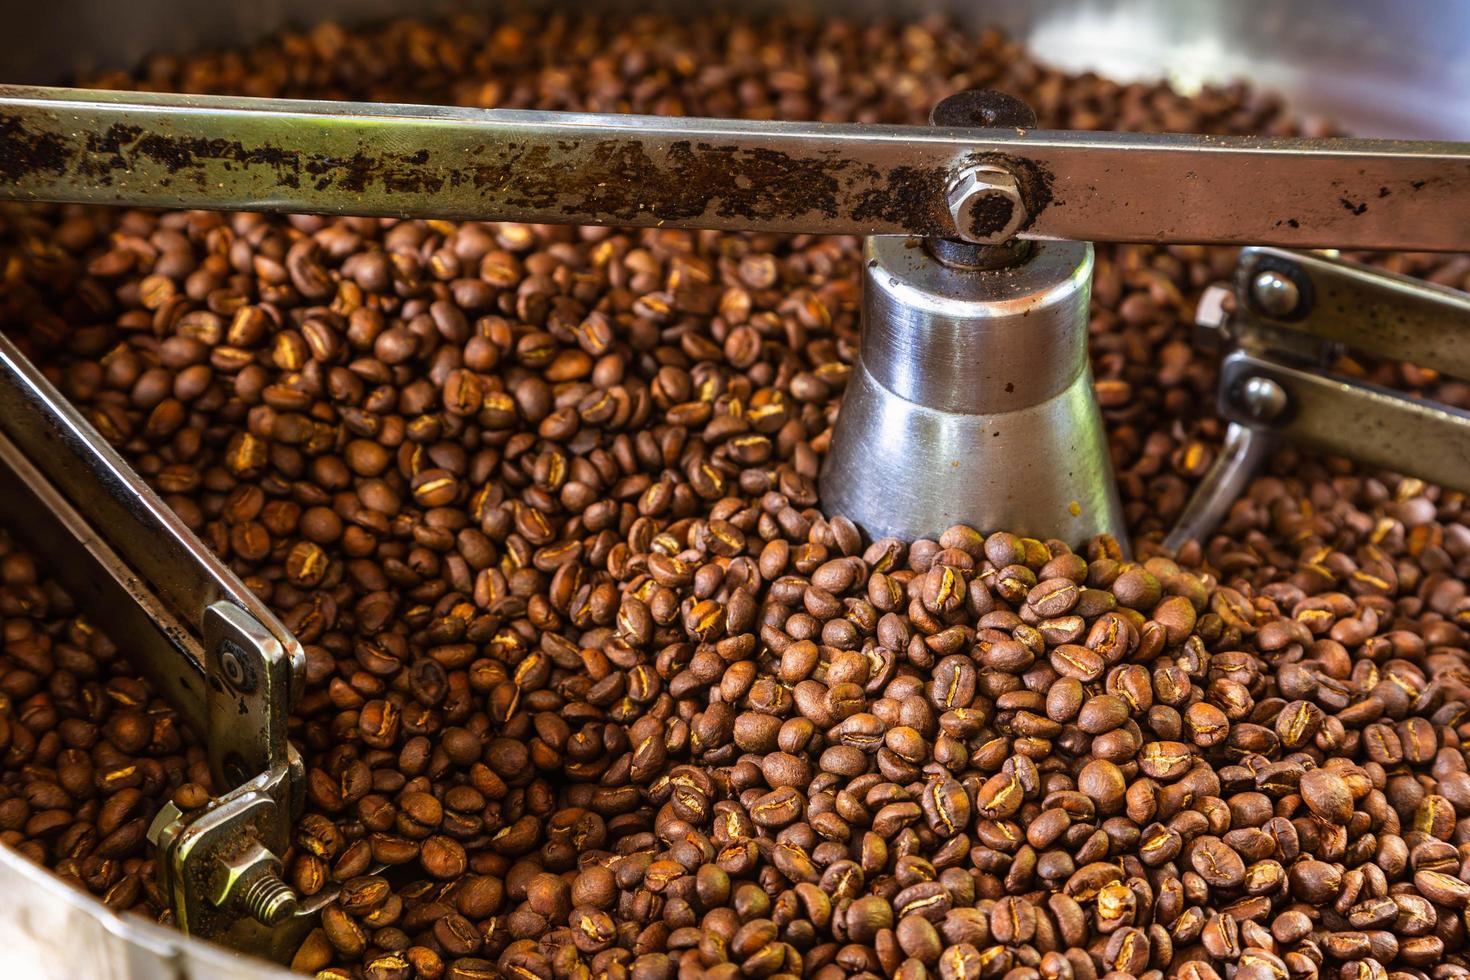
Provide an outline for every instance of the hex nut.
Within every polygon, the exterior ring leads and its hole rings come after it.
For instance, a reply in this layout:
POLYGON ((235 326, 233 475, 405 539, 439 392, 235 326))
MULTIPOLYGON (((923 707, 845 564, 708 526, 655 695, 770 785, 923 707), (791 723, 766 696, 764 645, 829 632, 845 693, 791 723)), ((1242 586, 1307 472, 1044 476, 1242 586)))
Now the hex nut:
POLYGON ((1230 319, 1235 299, 1234 292, 1231 287, 1220 284, 1213 284, 1205 289, 1198 303, 1193 328, 1193 338, 1195 347, 1200 350, 1217 354, 1223 352, 1231 342, 1230 331, 1230 319))
POLYGON ((1013 239, 1029 216, 1015 175, 998 165, 985 164, 966 168, 950 182, 947 193, 949 208, 958 239, 979 244, 997 244, 1013 239))

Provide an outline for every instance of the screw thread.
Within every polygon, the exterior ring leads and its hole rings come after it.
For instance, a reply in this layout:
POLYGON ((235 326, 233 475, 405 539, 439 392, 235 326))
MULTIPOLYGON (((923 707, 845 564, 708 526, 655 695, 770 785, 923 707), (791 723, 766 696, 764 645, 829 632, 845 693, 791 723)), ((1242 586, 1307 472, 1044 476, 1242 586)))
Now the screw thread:
POLYGON ((267 872, 256 878, 241 895, 240 900, 247 911, 259 922, 268 926, 277 924, 295 913, 297 909, 297 898, 290 886, 277 875, 267 872))

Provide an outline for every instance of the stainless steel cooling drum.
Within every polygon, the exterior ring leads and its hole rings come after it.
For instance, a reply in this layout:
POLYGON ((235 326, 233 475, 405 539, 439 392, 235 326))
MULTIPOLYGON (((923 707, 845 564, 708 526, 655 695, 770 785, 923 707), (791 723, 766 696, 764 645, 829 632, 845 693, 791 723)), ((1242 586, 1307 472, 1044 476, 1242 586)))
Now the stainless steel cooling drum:
MULTIPOLYGON (((0 3, 11 38, 0 61, 0 198, 12 200, 864 235, 861 347, 819 483, 824 509, 851 517, 868 536, 925 537, 958 522, 1075 542, 1106 532, 1128 547, 1086 352, 1093 241, 1245 244, 1235 282, 1207 293, 1199 328, 1223 354, 1219 412, 1232 424, 1224 452, 1169 543, 1207 533, 1277 439, 1348 451, 1470 491, 1470 416, 1323 374, 1344 346, 1470 373, 1467 298, 1300 250, 1326 247, 1464 251, 1470 244, 1470 144, 1430 141, 1470 135, 1470 7, 1379 2, 1158 0, 946 0, 938 5, 963 23, 1000 26, 1056 66, 1124 79, 1167 77, 1181 88, 1240 77, 1281 94, 1299 111, 1329 116, 1365 140, 1285 140, 1038 131, 1027 107, 986 93, 959 93, 936 108, 932 127, 851 126, 218 98, 47 88, 76 73, 130 66, 147 53, 240 43, 284 25, 420 12, 402 0, 336 0, 204 5, 178 0, 139 0, 126 6, 80 1, 60 5, 0 3), (389 187, 347 178, 346 163, 390 152, 381 134, 416 150, 394 164, 424 178, 389 187), (1388 435, 1377 449, 1346 446, 1341 419, 1369 419, 1388 435), (109 131, 171 151, 123 156, 99 150, 109 131), (612 169, 593 148, 610 140, 638 165, 612 169), (1385 332, 1385 309, 1413 330, 1385 332), (312 181, 284 179, 281 156, 312 181), (741 160, 781 160, 763 171, 741 160)), ((303 766, 286 739, 285 713, 304 685, 304 658, 295 637, 176 518, 12 344, 0 341, 0 488, 34 543, 66 558, 59 575, 108 629, 132 636, 141 668, 206 740, 212 773, 226 793, 200 817, 166 806, 149 835, 181 933, 115 914, 8 850, 0 849, 0 960, 25 975, 152 978, 293 976, 264 959, 242 957, 204 938, 279 959, 310 925, 312 907, 280 879, 280 859, 302 802, 303 766)), ((848 16, 922 16, 936 4, 859 2, 822 5, 848 16)))

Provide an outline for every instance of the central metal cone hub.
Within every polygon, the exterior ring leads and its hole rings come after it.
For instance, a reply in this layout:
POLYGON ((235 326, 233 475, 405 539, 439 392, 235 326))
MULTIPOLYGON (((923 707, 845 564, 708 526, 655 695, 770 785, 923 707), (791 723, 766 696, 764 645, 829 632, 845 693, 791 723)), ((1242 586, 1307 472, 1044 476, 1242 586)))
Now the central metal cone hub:
POLYGON ((846 392, 819 482, 823 511, 851 519, 871 537, 932 538, 959 522, 983 531, 1005 530, 1042 539, 1055 538, 1074 546, 1095 534, 1110 533, 1126 546, 1121 510, 1087 358, 1086 339, 1093 255, 1090 243, 1038 242, 1025 263, 988 272, 943 265, 916 239, 877 236, 866 240, 862 332, 858 363, 846 392))

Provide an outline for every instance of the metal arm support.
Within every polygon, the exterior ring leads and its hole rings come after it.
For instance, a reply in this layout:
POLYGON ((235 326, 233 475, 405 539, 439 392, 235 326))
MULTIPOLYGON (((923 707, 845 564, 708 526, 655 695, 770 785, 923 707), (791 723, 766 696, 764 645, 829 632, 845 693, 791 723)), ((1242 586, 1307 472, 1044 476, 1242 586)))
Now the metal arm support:
POLYGON ((269 937, 240 931, 241 920, 276 926, 293 917, 297 899, 279 879, 279 857, 287 849, 293 815, 300 813, 304 783, 302 764, 286 740, 287 712, 302 686, 305 656, 298 642, 261 601, 202 544, 10 341, 0 336, 0 491, 19 518, 14 527, 38 552, 55 558, 54 571, 94 620, 107 629, 188 724, 203 737, 217 789, 230 791, 202 812, 185 815, 169 802, 148 833, 158 850, 160 877, 182 929, 228 942, 240 935, 240 949, 269 947, 269 937))
POLYGON ((1190 539, 1201 540, 1216 526, 1278 440, 1297 443, 1470 492, 1470 413, 1327 372, 1338 353, 1348 348, 1402 360, 1459 377, 1470 377, 1470 295, 1335 259, 1268 248, 1244 249, 1235 271, 1235 312, 1224 313, 1225 287, 1212 287, 1201 301, 1197 323, 1205 342, 1223 353, 1218 386, 1218 411, 1231 423, 1225 451, 1206 476, 1165 544, 1176 549, 1190 539))
MULTIPOLYGON (((292 690, 299 689, 305 661, 300 645, 266 606, 198 540, 85 419, 6 338, 0 338, 0 456, 12 479, 46 504, 19 528, 40 538, 48 553, 80 560, 59 562, 59 574, 82 570, 98 598, 114 598, 120 589, 145 609, 154 635, 117 631, 114 635, 137 643, 143 669, 206 740, 213 773, 221 788, 229 788, 286 763, 285 718, 292 690), (54 527, 49 513, 62 515, 54 527)), ((126 603, 106 601, 89 610, 101 622, 126 603)))
POLYGON ((802 123, 238 98, 0 86, 0 198, 146 206, 812 233, 943 236, 994 243, 1011 237, 1092 241, 1271 244, 1304 247, 1462 250, 1470 222, 1470 146, 1465 143, 1069 132, 944 126, 929 127, 802 123), (951 206, 979 172, 1015 190, 1012 205, 960 212, 951 206))

